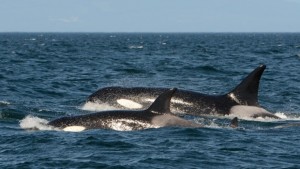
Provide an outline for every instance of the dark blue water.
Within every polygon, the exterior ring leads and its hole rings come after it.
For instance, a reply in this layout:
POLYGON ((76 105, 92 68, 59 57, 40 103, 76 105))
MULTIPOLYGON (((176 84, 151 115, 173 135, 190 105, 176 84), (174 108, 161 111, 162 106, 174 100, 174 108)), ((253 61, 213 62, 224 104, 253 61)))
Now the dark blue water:
POLYGON ((191 168, 300 168, 300 126, 288 126, 300 122, 300 34, 167 34, 103 34, 81 33, 77 34, 59 33, 55 34, 39 33, 0 33, 0 168, 191 168), (46 130, 24 130, 19 121, 30 116, 29 126, 38 120, 49 120, 63 116, 90 113, 82 108, 88 96, 100 88, 110 86, 176 87, 208 94, 223 94, 234 88, 248 73, 261 64, 266 64, 267 68, 262 77, 259 96, 260 104, 268 110, 280 115, 284 119, 275 121, 265 120, 240 120, 240 128, 234 129, 227 127, 230 119, 209 118, 205 128, 164 128, 135 131, 92 130, 77 133, 46 130))

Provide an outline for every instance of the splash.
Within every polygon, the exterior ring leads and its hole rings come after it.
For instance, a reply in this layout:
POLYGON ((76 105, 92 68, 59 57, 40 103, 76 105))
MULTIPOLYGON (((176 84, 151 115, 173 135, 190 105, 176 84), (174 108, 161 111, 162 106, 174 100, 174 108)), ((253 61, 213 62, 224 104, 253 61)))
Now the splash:
POLYGON ((24 118, 25 119, 20 120, 20 127, 27 130, 59 130, 57 129, 52 126, 47 125, 48 123, 48 121, 44 119, 40 118, 30 115, 29 115, 24 118))
POLYGON ((276 112, 275 115, 279 117, 283 120, 296 121, 300 121, 300 113, 295 113, 281 112, 276 112))
POLYGON ((99 103, 91 102, 87 102, 79 109, 89 111, 100 111, 113 110, 117 110, 117 108, 110 105, 106 103, 99 103))
POLYGON ((224 126, 217 123, 213 120, 212 119, 211 123, 205 125, 205 127, 210 128, 223 128, 224 126))
POLYGON ((213 118, 214 119, 208 118, 196 118, 192 121, 198 124, 203 125, 203 127, 208 128, 224 128, 224 124, 221 124, 215 121, 217 120, 213 118))
POLYGON ((277 112, 274 114, 282 119, 287 119, 288 118, 287 115, 283 114, 285 113, 279 112, 277 112))

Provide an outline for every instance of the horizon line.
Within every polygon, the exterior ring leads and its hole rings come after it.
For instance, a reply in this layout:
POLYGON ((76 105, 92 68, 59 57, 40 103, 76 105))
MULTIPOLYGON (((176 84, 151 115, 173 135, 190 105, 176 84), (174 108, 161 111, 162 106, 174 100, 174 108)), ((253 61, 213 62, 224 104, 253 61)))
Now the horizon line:
POLYGON ((270 32, 262 31, 251 31, 253 32, 247 31, 223 31, 225 32, 220 31, 216 31, 208 32, 210 31, 197 32, 193 32, 185 31, 187 32, 181 31, 177 31, 179 32, 173 31, 168 31, 170 32, 164 31, 159 32, 153 31, 154 32, 148 31, 123 31, 125 32, 119 31, 110 32, 108 31, 98 31, 100 32, 92 31, 0 31, 0 33, 104 33, 114 33, 118 34, 133 33, 131 34, 140 33, 151 34, 160 33, 164 33, 168 34, 168 33, 187 34, 198 34, 205 33, 209 34, 220 33, 241 33, 261 33, 265 34, 272 33, 270 34, 277 33, 300 33, 300 30, 299 32, 289 31, 268 31, 270 32))

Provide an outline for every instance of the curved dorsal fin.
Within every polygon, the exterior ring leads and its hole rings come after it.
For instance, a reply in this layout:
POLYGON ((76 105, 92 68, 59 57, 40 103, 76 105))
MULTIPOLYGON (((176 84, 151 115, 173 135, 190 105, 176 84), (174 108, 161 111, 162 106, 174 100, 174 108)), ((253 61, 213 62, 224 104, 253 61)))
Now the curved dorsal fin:
POLYGON ((261 65, 258 67, 249 74, 238 86, 229 93, 227 95, 237 102, 238 103, 242 105, 259 106, 258 99, 258 95, 259 83, 262 75, 266 67, 266 65, 261 65))
POLYGON ((168 90, 163 93, 157 97, 155 101, 152 104, 147 110, 148 111, 150 111, 154 113, 162 114, 166 113, 170 113, 170 105, 171 99, 173 95, 177 89, 178 88, 175 88, 168 90))

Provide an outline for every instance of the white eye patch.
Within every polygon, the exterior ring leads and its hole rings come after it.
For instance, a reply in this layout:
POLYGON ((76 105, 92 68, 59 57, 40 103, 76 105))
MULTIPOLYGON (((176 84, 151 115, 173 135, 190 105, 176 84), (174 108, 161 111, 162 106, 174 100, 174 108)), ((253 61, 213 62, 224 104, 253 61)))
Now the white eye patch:
POLYGON ((67 126, 69 127, 65 127, 63 130, 63 131, 72 132, 80 132, 86 129, 84 126, 67 126))
POLYGON ((140 104, 131 100, 125 99, 119 99, 118 98, 117 103, 124 107, 131 109, 140 109, 144 107, 140 104))

